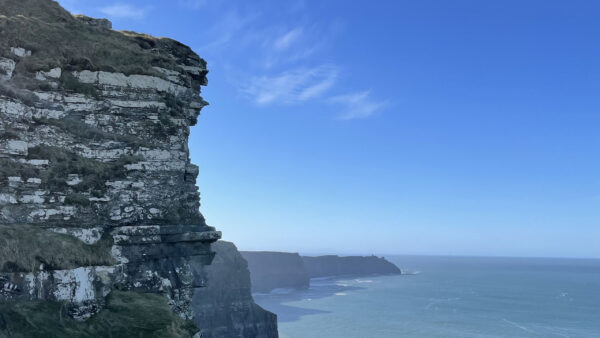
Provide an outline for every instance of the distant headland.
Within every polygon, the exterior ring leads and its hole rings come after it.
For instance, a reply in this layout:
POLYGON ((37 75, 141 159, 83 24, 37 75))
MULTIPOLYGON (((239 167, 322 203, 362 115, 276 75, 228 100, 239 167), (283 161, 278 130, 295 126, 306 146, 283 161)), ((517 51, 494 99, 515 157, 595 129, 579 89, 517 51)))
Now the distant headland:
POLYGON ((330 277, 354 275, 378 275, 401 274, 401 270, 395 265, 382 257, 370 256, 344 256, 330 255, 313 257, 309 256, 301 256, 297 253, 256 251, 241 251, 242 256, 247 260, 251 278, 252 292, 269 292, 277 288, 304 289, 309 287, 311 278, 330 277))

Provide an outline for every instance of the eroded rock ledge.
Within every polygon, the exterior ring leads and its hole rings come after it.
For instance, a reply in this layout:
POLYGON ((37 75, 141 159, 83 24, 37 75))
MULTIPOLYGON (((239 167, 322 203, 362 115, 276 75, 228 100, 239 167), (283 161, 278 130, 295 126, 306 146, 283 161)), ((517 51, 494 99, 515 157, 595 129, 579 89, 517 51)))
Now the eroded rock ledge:
POLYGON ((175 41, 129 32, 112 31, 109 21, 72 16, 52 0, 0 0, 0 236, 0 301, 32 301, 65 302, 72 317, 85 320, 105 308, 107 296, 117 289, 121 292, 159 293, 167 296, 170 308, 181 318, 192 319, 191 301, 194 288, 206 286, 206 277, 202 267, 211 263, 214 256, 210 244, 220 238, 220 233, 208 225, 199 211, 200 202, 196 179, 199 169, 189 161, 188 136, 205 102, 200 96, 200 86, 206 84, 206 63, 187 47, 175 41))

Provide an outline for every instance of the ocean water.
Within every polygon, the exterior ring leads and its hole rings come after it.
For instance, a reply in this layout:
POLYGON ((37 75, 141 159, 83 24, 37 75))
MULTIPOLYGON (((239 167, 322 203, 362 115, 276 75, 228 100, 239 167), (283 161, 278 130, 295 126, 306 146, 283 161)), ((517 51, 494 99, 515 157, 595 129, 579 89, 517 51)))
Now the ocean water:
POLYGON ((338 338, 400 337, 600 337, 600 260, 556 259, 395 256, 386 257, 411 275, 351 277, 313 280, 310 290, 301 291, 277 290, 267 295, 254 295, 258 304, 278 314, 280 337, 285 338, 326 337, 338 338))

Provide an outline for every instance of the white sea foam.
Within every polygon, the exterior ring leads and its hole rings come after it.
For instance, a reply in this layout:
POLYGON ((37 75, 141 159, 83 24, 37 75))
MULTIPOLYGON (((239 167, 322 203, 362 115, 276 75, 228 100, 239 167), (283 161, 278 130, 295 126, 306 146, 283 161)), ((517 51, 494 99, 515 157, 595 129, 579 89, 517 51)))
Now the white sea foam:
POLYGON ((439 299, 433 298, 429 299, 430 302, 425 306, 425 309, 429 309, 433 306, 441 303, 452 302, 457 301, 461 299, 460 297, 453 297, 451 298, 443 298, 439 299))
POLYGON ((503 318, 503 321, 515 327, 527 332, 536 334, 537 332, 530 329, 524 326, 512 321, 510 321, 505 318, 503 318))
POLYGON ((270 294, 275 295, 284 295, 289 294, 295 291, 294 289, 288 288, 276 288, 271 291, 270 294))

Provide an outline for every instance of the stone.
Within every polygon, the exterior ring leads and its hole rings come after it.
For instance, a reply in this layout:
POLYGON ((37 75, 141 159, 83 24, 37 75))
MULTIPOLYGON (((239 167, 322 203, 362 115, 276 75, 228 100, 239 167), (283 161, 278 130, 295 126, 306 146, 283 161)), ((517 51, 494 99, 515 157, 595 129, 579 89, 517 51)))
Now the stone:
POLYGON ((2 81, 6 81, 11 79, 15 67, 15 63, 16 62, 11 59, 5 58, 0 57, 0 82, 2 81))
POLYGON ((10 49, 13 54, 17 56, 22 57, 31 56, 31 51, 25 49, 20 47, 11 47, 10 49))
POLYGON ((74 15, 74 17, 83 23, 93 27, 97 27, 102 29, 106 29, 108 30, 112 29, 112 23, 108 19, 100 18, 102 19, 93 18, 83 15, 74 15))
POLYGON ((62 72, 61 68, 57 67, 47 71, 38 71, 36 74, 36 79, 41 81, 45 81, 49 78, 54 79, 59 79, 62 73, 62 72))

